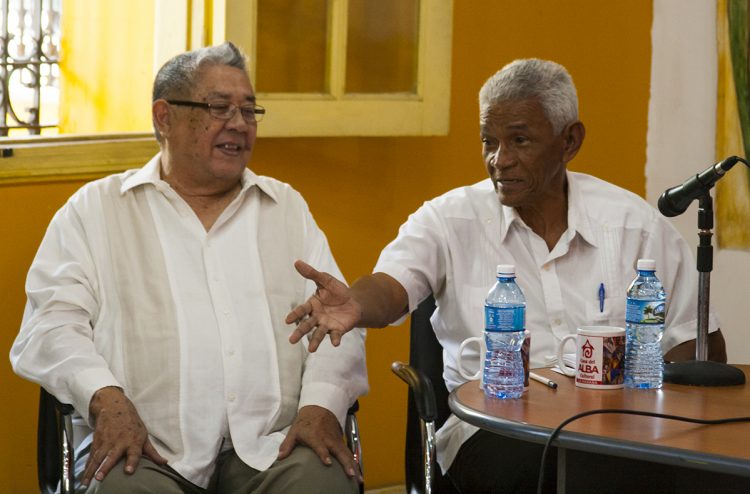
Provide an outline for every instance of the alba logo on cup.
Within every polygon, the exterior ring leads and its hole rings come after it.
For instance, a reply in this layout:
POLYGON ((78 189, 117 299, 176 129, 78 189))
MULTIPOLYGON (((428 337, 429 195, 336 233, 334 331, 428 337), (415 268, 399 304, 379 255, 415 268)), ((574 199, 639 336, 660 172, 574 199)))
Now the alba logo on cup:
POLYGON ((590 359, 593 355, 594 349, 593 344, 592 346, 590 342, 587 338, 586 341, 582 348, 581 348, 583 356, 590 359))
POLYGON ((576 386, 597 389, 618 389, 623 387, 624 379, 625 328, 602 326, 585 326, 577 329, 576 334, 567 335, 563 337, 558 348, 558 366, 564 374, 575 377, 576 386), (575 368, 567 367, 563 361, 563 352, 566 342, 572 339, 576 340, 576 353, 575 368))

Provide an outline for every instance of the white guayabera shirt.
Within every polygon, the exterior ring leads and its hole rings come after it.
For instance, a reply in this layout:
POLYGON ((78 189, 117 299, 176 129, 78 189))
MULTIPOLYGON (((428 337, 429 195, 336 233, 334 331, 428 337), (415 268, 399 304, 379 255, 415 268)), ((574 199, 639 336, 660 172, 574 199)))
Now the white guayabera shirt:
POLYGON ((312 294, 315 285, 301 278, 292 265, 297 258, 341 278, 325 238, 300 195, 285 183, 244 171, 241 191, 208 232, 185 201, 159 175, 159 154, 144 167, 87 184, 54 216, 26 279, 28 300, 22 327, 10 353, 14 369, 22 376, 39 383, 63 402, 71 402, 86 421, 92 393, 104 386, 120 386, 134 403, 158 451, 169 460, 169 465, 194 484, 206 487, 222 444, 230 440, 242 461, 261 471, 273 463, 284 435, 302 405, 320 405, 332 411, 342 424, 349 405, 367 390, 363 329, 346 334, 339 348, 333 348, 328 339, 315 354, 308 354, 305 344, 291 345, 287 340, 292 328, 283 322, 288 311, 312 294))
MULTIPOLYGON (((527 300, 526 327, 531 333, 531 368, 551 365, 546 356, 554 355, 560 339, 582 325, 611 325, 625 327, 626 288, 636 274, 635 268, 638 257, 656 259, 657 275, 663 283, 667 294, 666 330, 662 344, 664 351, 696 336, 698 277, 689 247, 672 225, 640 197, 622 188, 585 174, 568 172, 568 228, 551 252, 544 241, 523 222, 513 208, 502 206, 489 178, 472 186, 458 188, 426 203, 401 226, 398 237, 384 249, 373 271, 389 274, 403 285, 408 294, 410 312, 431 293, 435 295, 437 308, 431 320, 436 335, 443 347, 444 377, 449 391, 466 381, 457 372, 456 357, 460 343, 468 337, 481 335, 484 328, 484 299, 495 282, 496 264, 514 264, 518 282, 527 300), (604 308, 600 310, 599 285, 605 285, 604 308)), ((447 471, 459 448, 477 429, 452 416, 438 432, 438 459, 443 471, 447 471)), ((711 314, 710 331, 718 329, 718 319, 711 314)))

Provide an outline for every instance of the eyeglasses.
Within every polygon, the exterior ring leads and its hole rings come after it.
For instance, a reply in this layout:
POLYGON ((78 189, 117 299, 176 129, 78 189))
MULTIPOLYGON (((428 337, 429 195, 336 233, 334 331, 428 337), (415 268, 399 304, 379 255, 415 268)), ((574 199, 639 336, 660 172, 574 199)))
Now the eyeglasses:
POLYGON ((241 106, 225 103, 209 103, 179 100, 166 100, 168 104, 179 106, 185 106, 206 109, 212 117, 221 120, 229 120, 233 118, 239 108, 241 116, 247 124, 263 121, 262 120, 266 112, 265 108, 253 104, 241 106))

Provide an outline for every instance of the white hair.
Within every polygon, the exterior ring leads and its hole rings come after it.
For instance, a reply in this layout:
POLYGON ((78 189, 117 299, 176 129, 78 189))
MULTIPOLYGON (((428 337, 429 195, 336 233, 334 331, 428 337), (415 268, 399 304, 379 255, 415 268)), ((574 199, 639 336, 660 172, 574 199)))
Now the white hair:
POLYGON ((561 65, 551 61, 536 59, 518 59, 506 65, 487 80, 482 87, 479 93, 480 112, 484 112, 492 106, 505 101, 516 101, 534 98, 539 101, 556 134, 560 133, 566 125, 578 119, 578 101, 576 89, 571 77, 567 70, 561 65))

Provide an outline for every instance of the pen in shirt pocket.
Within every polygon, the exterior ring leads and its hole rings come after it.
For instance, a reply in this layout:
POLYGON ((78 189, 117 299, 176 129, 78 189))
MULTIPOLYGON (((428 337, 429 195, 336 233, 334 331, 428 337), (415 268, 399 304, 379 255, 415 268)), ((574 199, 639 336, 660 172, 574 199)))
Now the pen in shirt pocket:
POLYGON ((598 292, 599 302, 600 313, 604 311, 605 290, 605 289, 603 281, 599 286, 598 292))

